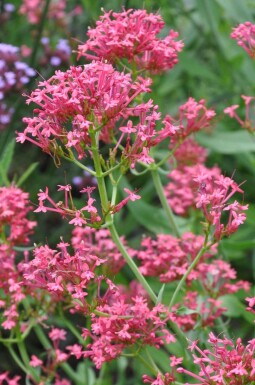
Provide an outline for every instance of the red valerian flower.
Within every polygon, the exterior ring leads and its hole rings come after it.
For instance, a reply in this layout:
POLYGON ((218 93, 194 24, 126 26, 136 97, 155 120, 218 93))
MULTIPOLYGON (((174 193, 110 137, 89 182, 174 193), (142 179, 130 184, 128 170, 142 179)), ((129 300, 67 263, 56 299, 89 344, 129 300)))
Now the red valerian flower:
POLYGON ((255 54, 255 25, 250 22, 247 21, 247 22, 240 24, 235 28, 233 28, 233 32, 230 34, 231 38, 237 40, 238 45, 242 47, 248 54, 251 58, 254 58, 255 54))
MULTIPOLYGON (((212 348, 203 350, 199 348, 198 341, 194 341, 190 347, 190 351, 197 352, 193 354, 194 363, 199 365, 200 370, 198 374, 193 373, 181 367, 177 369, 177 373, 184 373, 194 378, 199 381, 196 385, 210 385, 214 383, 218 385, 228 385, 251 384, 255 379, 255 362, 254 358, 255 346, 255 339, 250 340, 246 346, 242 342, 241 338, 238 338, 235 345, 232 340, 228 339, 225 336, 223 339, 217 338, 211 331, 208 341, 212 348), (199 356, 195 354, 199 352, 199 356)), ((187 385, 191 385, 190 383, 186 383, 187 385)))
POLYGON ((182 50, 183 46, 182 41, 176 41, 179 34, 171 29, 169 35, 162 39, 156 37, 164 27, 164 23, 160 15, 149 13, 145 10, 134 10, 130 9, 121 13, 111 12, 105 12, 96 23, 96 28, 88 29, 88 40, 83 44, 78 46, 78 58, 83 56, 90 60, 103 59, 116 64, 122 59, 126 59, 130 62, 135 63, 138 69, 148 70, 154 73, 165 71, 173 68, 178 61, 178 53, 182 50))

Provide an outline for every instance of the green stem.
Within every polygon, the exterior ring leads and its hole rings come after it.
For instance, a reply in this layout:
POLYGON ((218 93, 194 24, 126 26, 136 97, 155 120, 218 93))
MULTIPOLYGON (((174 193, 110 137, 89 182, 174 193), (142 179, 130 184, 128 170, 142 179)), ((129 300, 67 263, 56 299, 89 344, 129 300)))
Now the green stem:
POLYGON ((175 220, 171 207, 170 207, 165 195, 161 180, 157 169, 151 169, 152 178, 161 203, 163 208, 164 208, 166 214, 173 231, 176 237, 180 238, 181 236, 180 232, 176 223, 175 220))
MULTIPOLYGON (((156 304, 157 298, 155 294, 141 273, 133 260, 130 256, 122 242, 112 221, 111 215, 108 213, 105 217, 105 221, 110 223, 109 224, 108 228, 111 234, 112 238, 119 250, 122 254, 125 260, 133 272, 138 281, 139 281, 148 293, 152 300, 156 304)), ((91 147, 93 155, 94 166, 96 171, 96 176, 98 184, 98 188, 101 201, 103 214, 107 213, 109 210, 109 204, 105 182, 104 177, 102 171, 98 149, 98 136, 91 134, 91 141, 92 145, 91 147)))
POLYGON ((207 238, 206 236, 205 241, 203 247, 202 247, 197 255, 191 264, 188 269, 179 282, 175 290, 170 302, 168 310, 171 311, 173 304, 174 306, 175 300, 186 279, 195 266, 196 266, 200 259, 203 255, 208 249, 207 242, 207 238))
POLYGON ((145 360, 139 353, 136 357, 144 364, 144 366, 148 368, 151 372, 153 374, 157 376, 158 372, 159 371, 156 371, 154 367, 149 364, 147 360, 145 360))
POLYGON ((22 370, 22 371, 28 375, 30 375, 29 371, 28 370, 21 361, 15 352, 12 347, 7 344, 6 347, 7 345, 8 350, 10 353, 12 357, 17 364, 22 370))
POLYGON ((67 156, 62 154, 61 157, 75 164, 80 168, 84 170, 93 176, 97 175, 96 174, 94 171, 84 165, 76 159, 74 158, 76 157, 71 157, 71 158, 67 156))
POLYGON ((119 250, 122 254, 127 263, 137 279, 142 285, 147 292, 154 303, 158 302, 157 301, 157 297, 144 277, 139 270, 137 266, 133 260, 128 253, 119 236, 114 225, 115 224, 113 224, 108 227, 111 234, 112 238, 119 250))

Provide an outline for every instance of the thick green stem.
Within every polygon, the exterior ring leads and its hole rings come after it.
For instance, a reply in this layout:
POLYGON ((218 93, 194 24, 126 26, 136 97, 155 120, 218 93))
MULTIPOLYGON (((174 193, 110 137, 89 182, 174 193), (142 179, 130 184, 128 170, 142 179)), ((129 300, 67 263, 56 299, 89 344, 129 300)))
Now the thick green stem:
POLYGON ((206 239, 203 246, 191 264, 188 269, 179 282, 175 290, 170 302, 169 307, 169 311, 171 311, 172 307, 174 304, 177 296, 188 276, 195 266, 196 266, 200 259, 203 255, 208 249, 206 239))
POLYGON ((175 236, 179 238, 181 237, 181 235, 177 225, 171 208, 166 198, 162 184, 159 174, 157 169, 151 169, 152 178, 161 203, 163 208, 164 209, 170 224, 175 236))
POLYGON ((16 363, 22 370, 22 371, 28 375, 30 375, 29 371, 28 370, 24 365, 15 352, 12 347, 7 344, 8 345, 6 345, 12 357, 16 363))

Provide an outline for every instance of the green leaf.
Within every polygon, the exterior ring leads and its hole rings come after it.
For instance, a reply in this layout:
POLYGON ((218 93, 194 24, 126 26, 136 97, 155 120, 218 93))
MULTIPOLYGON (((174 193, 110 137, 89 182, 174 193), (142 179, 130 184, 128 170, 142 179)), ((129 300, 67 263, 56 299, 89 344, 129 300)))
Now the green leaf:
POLYGON ((200 132, 196 137, 199 143, 204 146, 219 153, 224 154, 233 154, 251 151, 255 151, 255 137, 254 137, 246 131, 242 130, 231 132, 216 132, 212 134, 204 133, 200 132))
MULTIPOLYGON (((172 230, 167 218, 163 209, 159 208, 156 208, 150 204, 142 201, 142 199, 132 202, 128 202, 127 206, 134 219, 148 230, 156 234, 161 233, 171 234, 172 230)), ((187 227, 187 222, 185 219, 178 217, 174 217, 177 221, 178 226, 179 226, 183 229, 187 227)), ((125 177, 123 177, 120 184, 120 188, 122 189, 126 187, 132 190, 132 188, 125 177)))
POLYGON ((16 184, 19 188, 22 185, 33 172, 35 170, 39 163, 37 162, 35 162, 31 164, 28 168, 18 180, 16 184))
POLYGON ((4 185, 10 185, 10 182, 8 178, 8 173, 13 156, 15 144, 15 140, 11 140, 7 145, 0 159, 0 185, 6 184, 4 185))
POLYGON ((160 303, 162 303, 162 301, 164 290, 166 285, 164 284, 163 283, 162 287, 161 287, 157 298, 156 305, 160 303))
POLYGON ((221 301, 222 305, 222 306, 227 308, 226 312, 224 312, 224 315, 231 317, 235 317, 234 318, 242 316, 245 312, 246 307, 244 306, 236 296, 229 294, 222 296, 218 299, 221 301))

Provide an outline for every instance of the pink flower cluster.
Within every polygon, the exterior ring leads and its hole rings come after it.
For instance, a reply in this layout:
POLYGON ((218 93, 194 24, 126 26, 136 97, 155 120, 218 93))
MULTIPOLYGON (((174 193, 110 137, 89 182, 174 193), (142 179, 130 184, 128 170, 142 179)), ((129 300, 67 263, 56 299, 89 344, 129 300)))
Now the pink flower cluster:
POLYGON ((243 224, 246 218, 244 211, 248 210, 248 205, 241 205, 236 199, 232 204, 227 202, 233 197, 236 192, 243 193, 243 191, 231 178, 220 175, 220 178, 215 179, 207 172, 202 172, 195 177, 194 179, 197 184, 198 191, 196 207, 201 209, 205 218, 206 222, 214 227, 214 237, 218 242, 223 236, 228 236, 235 232, 241 224, 243 224), (223 220, 223 215, 225 212, 227 217, 226 224, 223 220))
POLYGON ((177 120, 173 117, 169 115, 166 116, 163 122, 166 127, 170 127, 177 124, 178 129, 173 137, 171 138, 173 143, 181 142, 187 137, 191 134, 206 128, 210 126, 210 122, 216 114, 214 110, 208 109, 205 105, 205 100, 202 98, 198 103, 194 98, 190 97, 187 102, 179 107, 179 115, 177 120))
POLYGON ((36 222, 27 219, 27 214, 32 208, 29 204, 28 193, 22 191, 21 189, 14 186, 8 187, 0 187, 0 228, 3 239, 4 242, 11 247, 15 245, 22 245, 27 244, 29 240, 29 236, 32 234, 32 230, 35 226, 36 222))
POLYGON ((160 304, 150 309, 146 300, 140 296, 133 297, 130 302, 125 300, 125 296, 121 295, 117 292, 110 298, 110 303, 96 308, 102 312, 108 314, 108 317, 102 316, 92 315, 92 321, 91 332, 85 329, 83 334, 91 337, 93 342, 87 346, 87 350, 83 356, 90 357, 99 369, 104 362, 113 360, 121 354, 125 348, 131 347, 139 349, 145 345, 150 345, 159 348, 163 345, 165 341, 168 343, 175 342, 175 338, 167 329, 166 323, 172 317, 164 306, 160 304), (165 314, 163 319, 161 314, 165 314))
POLYGON ((44 192, 41 190, 38 194, 39 205, 35 212, 45 212, 49 211, 58 213, 63 217, 71 217, 69 223, 75 226, 82 226, 86 224, 94 225, 98 224, 102 220, 98 214, 97 209, 94 205, 95 199, 91 195, 93 191, 96 187, 87 187, 82 189, 80 193, 86 193, 88 197, 87 204, 79 210, 75 208, 72 198, 71 192, 72 188, 71 185, 59 185, 58 191, 64 191, 64 202, 56 202, 49 196, 49 192, 47 186, 44 192), (45 202, 46 202, 52 206, 45 206, 45 202))
MULTIPOLYGON (((255 339, 250 340, 246 346, 242 342, 241 338, 238 338, 235 345, 232 340, 225 338, 217 338, 213 333, 209 333, 209 339, 208 341, 211 345, 211 350, 207 349, 203 350, 198 347, 197 342, 199 341, 194 341, 191 343, 190 350, 197 352, 193 354, 194 363, 199 366, 200 370, 198 374, 193 373, 181 367, 177 369, 177 373, 184 373, 197 380, 197 385, 209 385, 213 384, 222 385, 230 385, 251 384, 255 379, 255 361, 254 357, 255 347, 255 339)), ((191 385, 190 383, 186 383, 187 385, 191 385)))
MULTIPOLYGON (((84 249, 87 249, 88 253, 95 255, 105 261, 102 267, 103 269, 103 273, 108 276, 117 274, 125 264, 125 261, 122 255, 113 241, 110 234, 109 230, 105 229, 101 229, 97 230, 87 227, 84 228, 80 227, 76 227, 73 231, 72 236, 72 245, 75 250, 81 248, 81 244, 84 249)), ((126 241, 124 237, 121 237, 121 241, 126 247, 129 255, 134 256, 135 251, 129 247, 126 246, 126 241)))
POLYGON ((27 104, 33 102, 40 107, 34 110, 35 117, 22 119, 28 125, 23 134, 19 132, 17 140, 22 143, 27 140, 40 147, 47 153, 51 153, 56 157, 64 151, 68 155, 71 149, 76 149, 79 159, 86 157, 86 150, 90 150, 91 136, 100 130, 100 139, 108 143, 113 135, 119 135, 120 130, 121 135, 115 148, 117 149, 121 141, 125 136, 125 148, 122 156, 131 164, 137 161, 151 162, 153 160, 148 155, 149 148, 154 144, 153 139, 156 134, 154 129, 157 121, 160 117, 151 101, 134 106, 130 106, 134 99, 142 93, 149 90, 150 80, 139 78, 136 82, 132 82, 130 75, 115 71, 111 65, 99 62, 95 62, 82 67, 72 67, 66 72, 57 71, 50 79, 39 83, 39 87, 28 97, 27 104), (133 116, 138 117, 138 123, 133 126, 131 120, 125 125, 121 122, 133 116), (118 120, 122 123, 120 128, 116 130, 114 126, 118 120), (131 133, 135 133, 134 144, 131 143, 131 133))
POLYGON ((68 252, 68 248, 69 244, 62 241, 57 245, 58 250, 54 250, 46 246, 41 246, 34 249, 34 257, 30 262, 22 264, 23 274, 25 282, 29 283, 31 287, 40 288, 50 293, 55 300, 60 300, 69 303, 74 311, 81 311, 83 313, 88 311, 88 306, 86 300, 88 293, 88 287, 92 282, 99 286, 104 277, 96 275, 95 269, 106 261, 89 252, 88 248, 82 245, 74 251, 73 255, 68 252))
POLYGON ((178 53, 183 49, 183 43, 175 40, 178 38, 178 33, 170 29, 169 35, 162 39, 156 37, 164 27, 164 23, 160 15, 149 13, 145 10, 133 10, 132 9, 119 13, 111 12, 105 12, 96 23, 96 28, 87 30, 89 39, 83 44, 78 46, 78 57, 85 56, 88 60, 103 59, 118 64, 120 59, 126 59, 131 63, 135 63, 138 69, 148 70, 154 73, 165 71, 173 68, 178 61, 178 53))
POLYGON ((187 166, 186 165, 178 167, 172 171, 168 176, 170 181, 165 187, 165 193, 168 200, 174 212, 179 215, 186 216, 189 214, 190 209, 194 209, 196 206, 196 200, 198 193, 198 188, 197 184, 194 180, 195 177, 200 174, 208 175, 208 179, 210 176, 213 180, 219 178, 221 173, 220 169, 218 167, 214 167, 210 169, 205 166, 201 164, 187 166))
POLYGON ((250 286, 249 282, 240 280, 235 282, 232 281, 236 279, 236 272, 230 265, 230 264, 222 260, 214 260, 209 263, 200 262, 193 273, 194 280, 188 281, 188 285, 186 290, 186 294, 172 309, 175 313, 176 320, 175 321, 180 327, 186 331, 192 329, 196 326, 207 327, 213 327, 216 319, 220 317, 226 310, 222 305, 220 298, 222 295, 234 293, 241 290, 250 291, 250 286), (196 283, 200 282, 202 290, 198 289, 196 283))
POLYGON ((14 249, 14 246, 21 246, 27 244, 32 231, 36 224, 37 223, 27 219, 27 215, 31 208, 29 205, 28 194, 24 192, 20 189, 14 186, 8 187, 0 187, 0 231, 1 235, 0 256, 0 263, 1 267, 0 274, 0 288, 2 291, 0 302, 0 306, 3 310, 3 318, 2 327, 5 329, 11 329, 15 326, 19 316, 18 307, 19 303, 25 298, 25 293, 22 286, 22 275, 19 266, 17 267, 15 262, 17 253, 14 249))
MULTIPOLYGON (((154 276, 159 277, 161 282, 171 282, 180 279, 186 272, 191 262, 193 261, 203 245, 204 237, 195 235, 192 233, 185 233, 181 238, 177 238, 171 235, 165 234, 161 234, 157 235, 157 239, 153 239, 150 237, 145 237, 141 243, 142 249, 137 251, 137 256, 141 264, 140 270, 143 275, 148 276, 154 276)), ((210 253, 205 253, 201 261, 211 257, 211 256, 217 252, 216 247, 213 247, 210 253)), ((190 274, 186 280, 190 281, 197 278, 197 270, 195 269, 190 274)))
POLYGON ((236 109, 238 109, 240 105, 233 105, 228 107, 224 109, 224 113, 228 115, 232 118, 236 119, 239 124, 244 128, 250 132, 254 132, 255 130, 255 126, 254 117, 255 116, 251 117, 251 107, 250 109, 251 102, 254 102, 255 98, 255 97, 250 96, 242 95, 241 96, 245 103, 245 110, 246 108, 245 117, 243 121, 237 113, 236 114, 236 109))
POLYGON ((233 31, 231 35, 231 38, 237 40, 238 45, 242 47, 248 54, 251 58, 254 58, 255 54, 255 25, 250 22, 246 22, 242 24, 240 24, 235 28, 233 28, 233 31))
MULTIPOLYGON (((21 5, 19 9, 20 14, 22 14, 26 16, 30 24, 37 24, 41 21, 40 20, 46 1, 44 0, 23 0, 21 5)), ((49 13, 48 14, 48 18, 62 22, 64 21, 65 17, 66 0, 55 0, 50 3, 49 13)))

